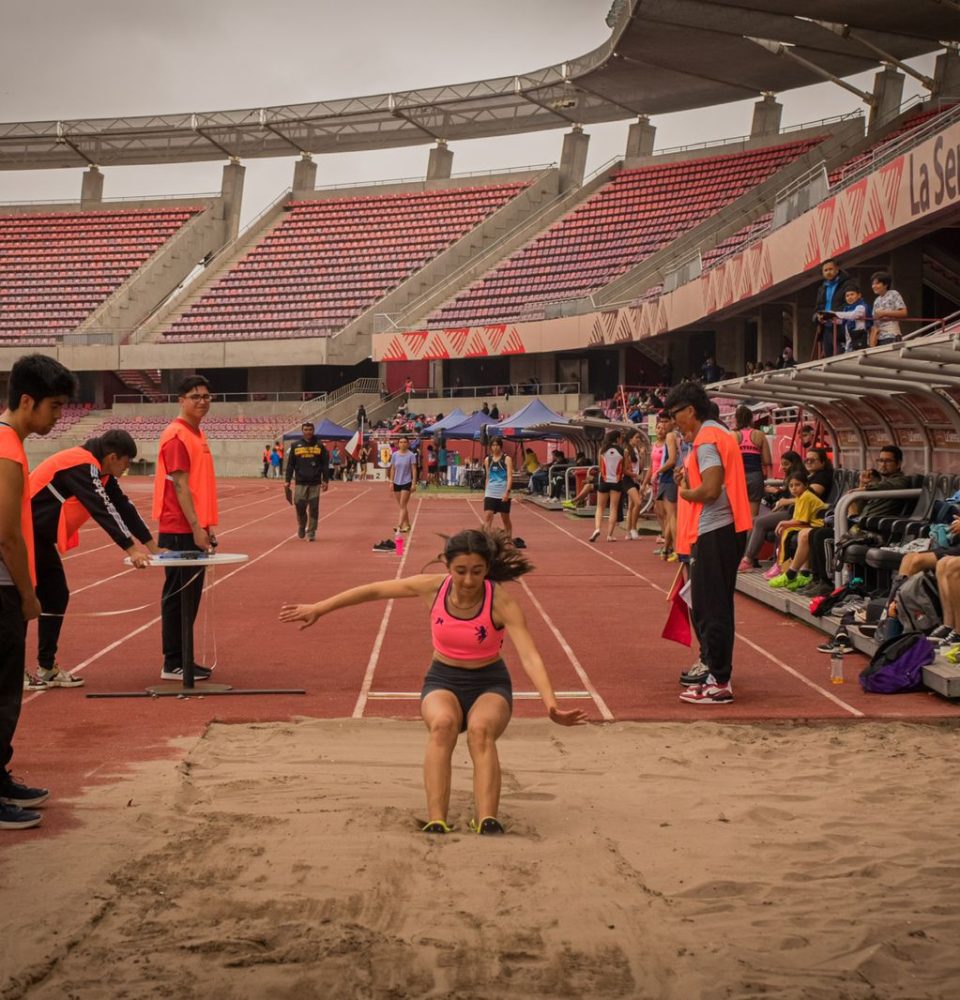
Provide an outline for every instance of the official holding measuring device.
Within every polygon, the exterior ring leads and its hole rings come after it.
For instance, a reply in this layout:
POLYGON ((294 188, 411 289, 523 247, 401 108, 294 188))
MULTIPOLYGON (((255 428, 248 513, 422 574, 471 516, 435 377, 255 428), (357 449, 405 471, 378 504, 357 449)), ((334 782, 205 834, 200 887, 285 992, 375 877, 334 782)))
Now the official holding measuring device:
MULTIPOLYGON (((172 552, 211 552, 217 545, 214 529, 219 523, 214 465, 206 437, 200 426, 211 405, 210 383, 202 375, 184 377, 178 388, 180 412, 160 437, 154 488, 153 517, 159 521, 158 545, 172 552)), ((184 687, 192 688, 195 680, 208 680, 212 670, 193 662, 192 631, 202 595, 205 570, 201 560, 195 568, 178 566, 165 569, 162 605, 163 680, 183 680, 184 687)))

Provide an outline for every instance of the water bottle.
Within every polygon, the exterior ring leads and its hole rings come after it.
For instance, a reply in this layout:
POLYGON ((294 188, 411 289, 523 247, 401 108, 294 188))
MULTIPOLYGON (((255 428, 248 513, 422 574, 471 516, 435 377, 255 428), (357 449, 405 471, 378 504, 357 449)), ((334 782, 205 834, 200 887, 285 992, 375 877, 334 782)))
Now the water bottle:
POLYGON ((830 666, 830 678, 832 684, 839 685, 844 683, 843 662, 843 653, 840 649, 836 649, 831 653, 830 666))
POLYGON ((394 538, 396 555, 400 558, 403 554, 404 546, 404 539, 401 532, 397 531, 394 538))

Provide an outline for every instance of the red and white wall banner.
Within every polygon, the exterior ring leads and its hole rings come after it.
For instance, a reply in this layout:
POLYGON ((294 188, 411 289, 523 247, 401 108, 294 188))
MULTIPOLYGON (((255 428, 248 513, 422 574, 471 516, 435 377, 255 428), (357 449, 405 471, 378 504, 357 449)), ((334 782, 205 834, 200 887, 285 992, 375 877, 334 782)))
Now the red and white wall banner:
POLYGON ((917 146, 828 198, 809 211, 673 291, 625 307, 558 319, 485 326, 379 334, 373 337, 373 360, 392 362, 551 352, 636 341, 690 325, 815 269, 824 258, 845 253, 924 218, 960 205, 960 123, 954 123, 917 146))

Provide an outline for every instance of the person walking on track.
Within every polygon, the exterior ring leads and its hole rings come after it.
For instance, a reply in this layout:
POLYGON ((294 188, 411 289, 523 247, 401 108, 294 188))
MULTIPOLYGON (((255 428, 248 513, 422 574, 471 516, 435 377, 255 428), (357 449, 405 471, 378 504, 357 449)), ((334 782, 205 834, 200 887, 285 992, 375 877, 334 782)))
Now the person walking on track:
POLYGON ((484 525, 488 530, 492 529, 494 516, 499 513, 504 530, 510 538, 513 532, 510 514, 511 506, 511 490, 513 478, 513 459, 503 453, 503 440, 499 437, 492 437, 489 443, 489 455, 484 459, 485 485, 483 507, 484 525))
POLYGON ((80 544, 79 529, 92 517, 107 534, 129 557, 135 568, 144 568, 159 550, 148 527, 119 485, 119 480, 137 454, 137 445, 129 433, 120 429, 112 429, 80 446, 63 450, 42 461, 30 475, 30 490, 36 554, 37 592, 43 611, 38 621, 38 669, 36 674, 24 673, 24 684, 29 691, 83 686, 84 679, 62 670, 57 663, 59 639, 70 595, 61 555, 80 544))
POLYGON ((21 357, 10 369, 7 407, 0 416, 0 829, 26 829, 40 825, 43 816, 35 809, 50 797, 47 789, 30 787, 15 780, 8 769, 13 755, 13 740, 22 708, 26 623, 42 614, 35 588, 36 581, 32 521, 29 493, 29 467, 22 442, 31 434, 46 435, 52 430, 77 384, 72 374, 56 360, 38 354, 21 357))
POLYGON ((540 695, 551 721, 568 727, 586 721, 582 710, 560 710, 546 669, 525 622, 523 611, 506 588, 497 584, 520 578, 533 568, 526 559, 502 534, 468 528, 447 539, 440 559, 446 565, 446 573, 419 575, 358 586, 315 604, 283 605, 279 620, 286 622, 302 622, 301 629, 311 626, 322 617, 340 609, 369 602, 399 598, 419 598, 430 610, 433 659, 421 689, 421 715, 429 732, 424 768, 427 815, 424 833, 448 834, 453 754, 460 733, 466 730, 468 747, 474 766, 474 816, 468 826, 477 833, 491 835, 505 832, 498 816, 502 776, 496 744, 510 720, 512 708, 512 679, 500 655, 505 632, 517 649, 524 671, 540 695))
POLYGON ((330 467, 327 449, 315 436, 315 425, 308 421, 301 425, 301 438, 293 443, 289 450, 286 463, 285 495, 287 502, 295 506, 299 539, 307 538, 309 542, 315 542, 318 519, 320 493, 329 490, 330 467))
MULTIPOLYGON (((217 489, 213 459, 201 424, 211 406, 210 384, 204 376, 192 375, 184 378, 178 388, 179 414, 162 433, 159 444, 153 496, 153 516, 159 523, 158 540, 161 547, 177 552, 196 550, 207 552, 216 547, 214 529, 218 522, 217 489)), ((162 630, 163 662, 161 680, 183 680, 181 594, 185 587, 191 587, 193 616, 188 626, 193 626, 203 593, 204 568, 189 569, 189 575, 179 568, 166 568, 162 597, 162 630)), ((208 680, 212 671, 204 666, 194 663, 194 675, 197 680, 208 680)))
POLYGON ((417 456, 410 448, 409 438, 403 436, 398 439, 398 449, 390 458, 390 478, 393 494, 399 509, 399 514, 396 530, 400 532, 409 531, 411 526, 409 515, 409 502, 412 494, 416 491, 418 477, 417 456))

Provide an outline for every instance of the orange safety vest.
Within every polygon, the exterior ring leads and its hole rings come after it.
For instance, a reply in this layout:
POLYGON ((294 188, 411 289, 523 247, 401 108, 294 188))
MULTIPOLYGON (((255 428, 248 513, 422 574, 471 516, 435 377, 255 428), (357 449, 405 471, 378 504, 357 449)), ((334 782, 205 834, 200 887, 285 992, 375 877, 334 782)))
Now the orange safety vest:
MULTIPOLYGON (((104 484, 110 480, 110 475, 103 475, 100 461, 89 451, 81 447, 74 447, 55 454, 40 463, 30 476, 30 495, 31 499, 52 483, 53 479, 58 472, 82 464, 92 465, 96 467, 104 484)), ((58 550, 63 553, 79 544, 79 529, 92 516, 76 497, 64 499, 58 497, 61 501, 61 512, 58 525, 57 540, 58 550)))
MULTIPOLYGON (((694 447, 685 463, 686 476, 691 489, 697 489, 703 481, 696 460, 696 447, 702 444, 712 444, 717 447, 724 472, 724 484, 734 519, 735 532, 749 531, 752 526, 752 518, 747 491, 743 462, 738 440, 724 428, 702 425, 693 443, 694 447)), ((676 551, 682 555, 690 555, 693 544, 697 541, 700 517, 704 504, 678 498, 676 551)))
POLYGON ((32 583, 36 586, 36 574, 32 515, 29 490, 29 467, 23 444, 15 430, 8 425, 0 425, 0 459, 7 459, 17 463, 21 466, 23 480, 21 506, 21 531, 27 551, 30 576, 32 583))
POLYGON ((218 510, 214 466, 207 439, 201 429, 195 431, 179 419, 175 419, 165 430, 160 438, 155 478, 152 515, 158 521, 162 511, 165 482, 172 481, 163 462, 163 447, 170 440, 178 438, 186 448, 190 459, 190 469, 188 475, 188 483, 199 525, 205 529, 218 524, 218 510))

